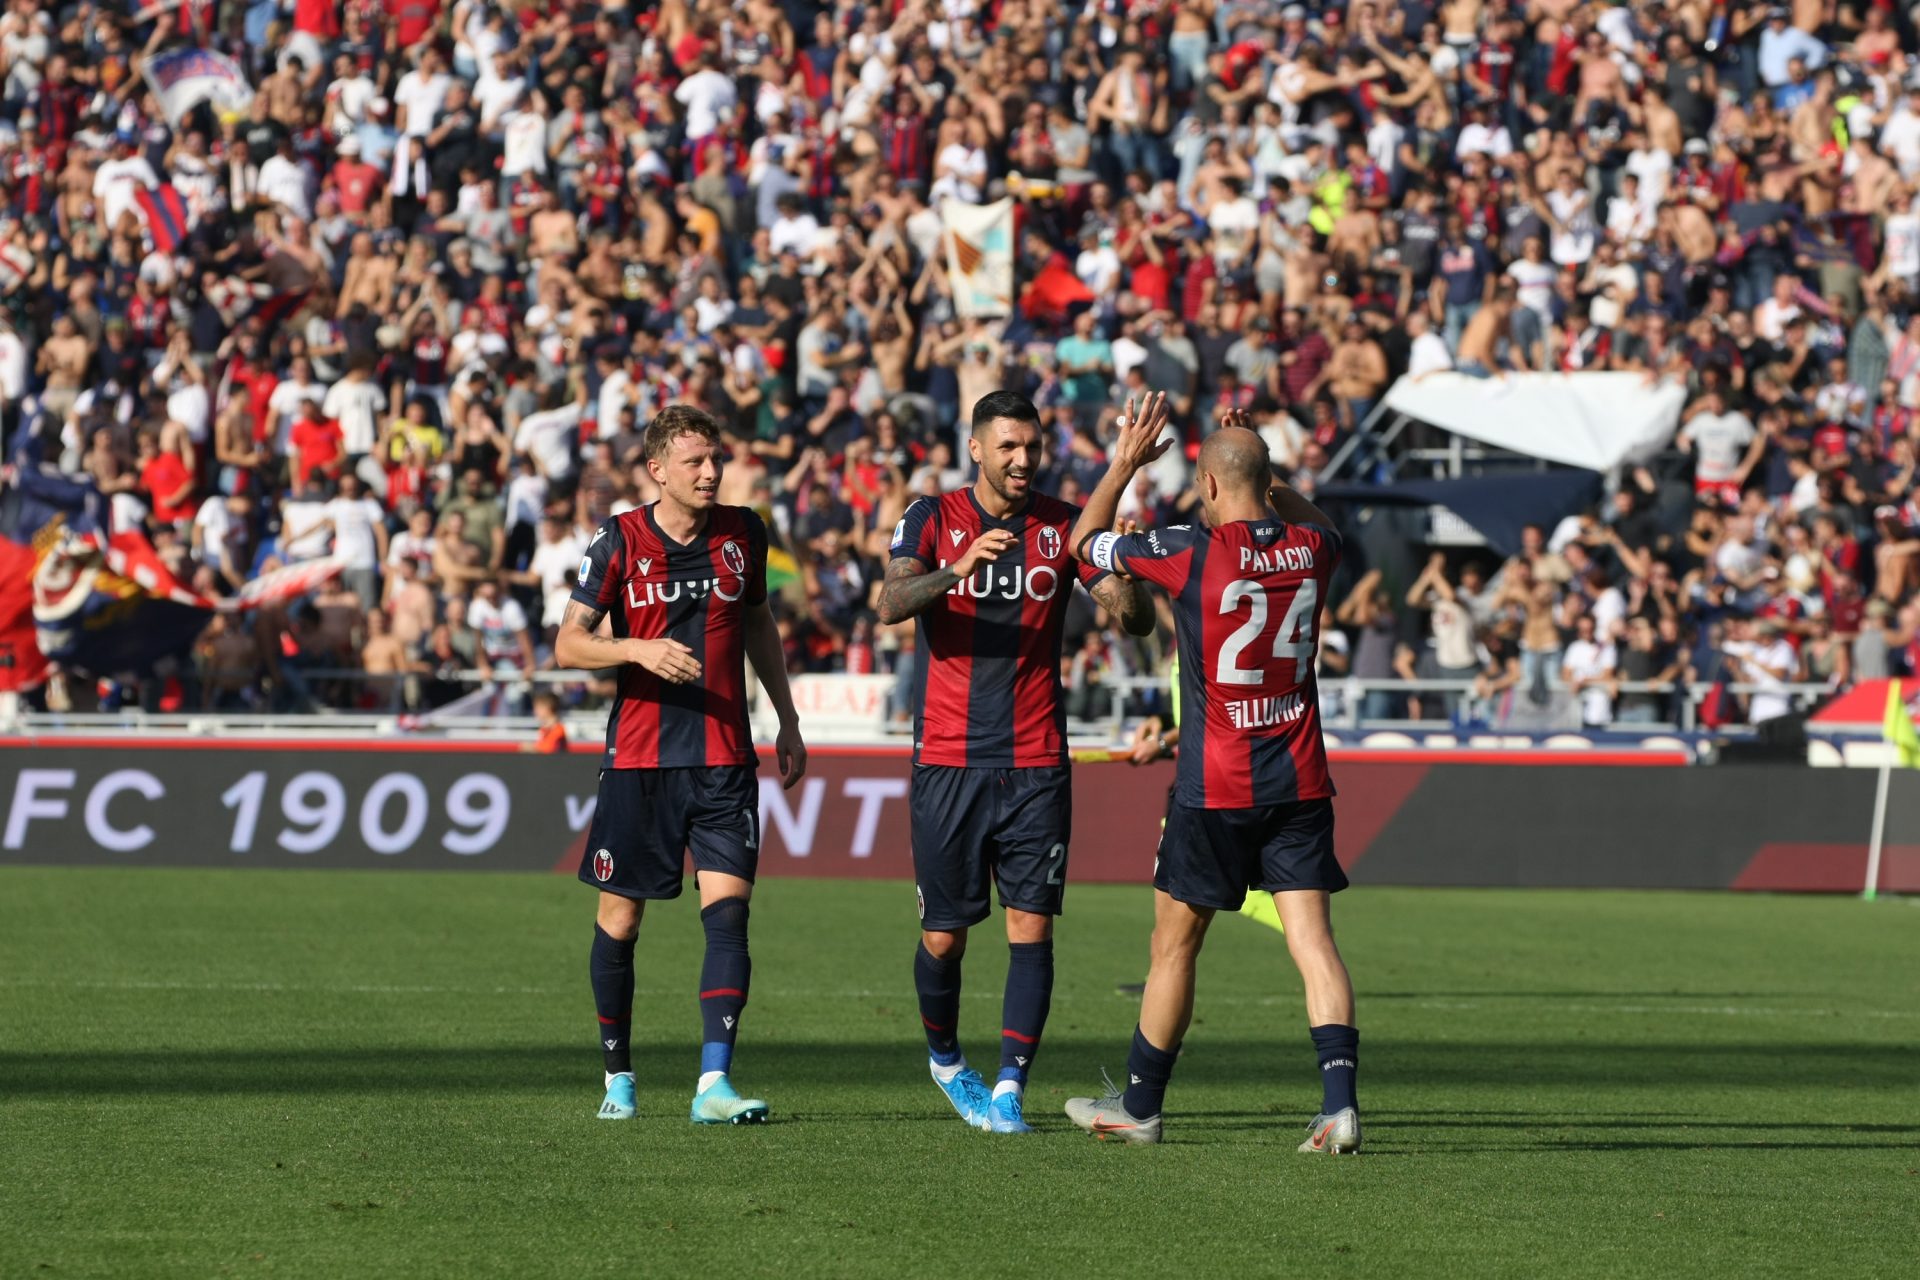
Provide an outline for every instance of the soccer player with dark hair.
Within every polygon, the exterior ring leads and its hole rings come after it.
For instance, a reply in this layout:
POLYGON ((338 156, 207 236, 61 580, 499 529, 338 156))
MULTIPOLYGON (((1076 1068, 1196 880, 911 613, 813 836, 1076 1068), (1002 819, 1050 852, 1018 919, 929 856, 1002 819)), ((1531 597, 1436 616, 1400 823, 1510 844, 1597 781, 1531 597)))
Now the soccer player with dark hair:
POLYGON ((775 750, 783 784, 792 787, 807 765, 766 586, 767 531, 761 519, 747 508, 716 505, 723 452, 718 425, 707 413, 678 404, 657 413, 642 437, 643 454, 663 496, 656 503, 615 516, 594 533, 554 644, 558 664, 583 669, 619 668, 618 692, 609 719, 598 794, 579 877, 600 891, 590 967, 606 1076, 600 1119, 630 1119, 637 1110, 629 1044, 636 940, 645 902, 681 895, 683 856, 691 849, 707 945, 698 994, 704 1030, 700 1072, 690 1115, 697 1124, 764 1122, 768 1104, 738 1096, 727 1076, 751 975, 746 926, 759 848, 757 758, 748 723, 744 662, 750 660, 780 720, 775 750))
POLYGON ((884 624, 918 617, 915 747, 911 789, 911 836, 922 932, 913 972, 935 1080, 968 1126, 1024 1134, 1023 1092, 1047 1017, 1053 982, 1052 923, 1062 909, 1071 819, 1071 794, 1060 668, 1065 618, 1075 577, 1086 583, 1094 599, 1134 634, 1150 634, 1155 618, 1146 592, 1072 558, 1067 537, 1077 508, 1032 490, 1042 455, 1039 413, 1025 396, 1001 390, 982 397, 973 409, 968 449, 981 474, 972 488, 913 502, 895 529, 878 611, 884 624), (1010 960, 1003 1003, 1000 1076, 991 1093, 961 1052, 958 1037, 962 961, 970 927, 988 918, 994 888, 1005 911, 1010 960))
POLYGON ((1320 607, 1342 550, 1329 519, 1296 491, 1273 484, 1267 448, 1237 411, 1201 446, 1195 479, 1206 523, 1123 535, 1107 532, 1121 496, 1139 468, 1163 454, 1164 397, 1151 397, 1137 414, 1130 403, 1106 472, 1072 533, 1078 553, 1099 568, 1162 586, 1175 605, 1184 715, 1176 785, 1156 861, 1152 959, 1123 1089, 1066 1102, 1068 1117, 1097 1136, 1149 1143, 1161 1140, 1163 1096, 1192 1015, 1197 957, 1215 911, 1237 911, 1250 889, 1272 894, 1304 986, 1311 1036, 1319 1056, 1324 1099, 1301 1152, 1354 1153, 1362 1143, 1355 1090, 1358 1039, 1351 982, 1332 935, 1328 900, 1349 883, 1334 854, 1330 779, 1318 711, 1315 672, 1320 607))

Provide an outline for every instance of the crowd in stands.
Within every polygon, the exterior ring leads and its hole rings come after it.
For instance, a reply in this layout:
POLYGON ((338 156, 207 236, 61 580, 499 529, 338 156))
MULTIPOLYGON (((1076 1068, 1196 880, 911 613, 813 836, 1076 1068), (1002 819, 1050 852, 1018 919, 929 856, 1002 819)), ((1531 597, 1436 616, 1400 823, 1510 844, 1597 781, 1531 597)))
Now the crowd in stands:
MULTIPOLYGON (((1309 493, 1396 377, 1622 369, 1687 383, 1680 463, 1610 477, 1607 504, 1533 533, 1523 553, 1353 564, 1323 633, 1327 675, 1471 679, 1471 694, 1368 693, 1366 715, 1483 717, 1564 684, 1587 724, 1674 719, 1674 695, 1633 685, 1682 679, 1764 686, 1716 713, 1760 722, 1788 709, 1775 687, 1910 671, 1920 662, 1920 503, 1913 498, 1920 382, 1920 49, 1909 14, 1876 0, 1572 0, 1286 4, 1265 0, 666 0, 662 1, 276 0, 135 7, 10 1, 0 22, 0 384, 11 442, 37 429, 59 467, 89 476, 197 590, 226 596, 270 566, 334 554, 346 572, 298 607, 218 620, 195 645, 184 699, 224 708, 425 705, 456 693, 455 671, 540 668, 585 542, 599 523, 656 495, 636 447, 649 416, 670 401, 700 404, 726 424, 732 455, 722 500, 762 507, 776 532, 778 609, 795 671, 891 672, 911 662, 912 628, 878 628, 868 605, 907 502, 969 482, 964 423, 976 398, 1003 385, 1032 395, 1048 428, 1048 490, 1072 501, 1098 480, 1112 418, 1127 394, 1164 389, 1190 445, 1231 408, 1256 417, 1282 475, 1309 493), (1070 277, 1085 288, 1028 291, 1009 318, 962 318, 950 300, 940 205, 1014 198, 1019 280, 1070 277), (142 72, 148 58, 203 40, 237 59, 256 91, 246 111, 165 117, 142 72), (169 246, 137 192, 177 190, 192 232, 169 246)), ((1128 641, 1083 599, 1064 658, 1076 713, 1110 710, 1114 677, 1156 671, 1168 640, 1128 641)), ((1142 478, 1122 515, 1151 525, 1192 511, 1187 461, 1177 449, 1142 478)))

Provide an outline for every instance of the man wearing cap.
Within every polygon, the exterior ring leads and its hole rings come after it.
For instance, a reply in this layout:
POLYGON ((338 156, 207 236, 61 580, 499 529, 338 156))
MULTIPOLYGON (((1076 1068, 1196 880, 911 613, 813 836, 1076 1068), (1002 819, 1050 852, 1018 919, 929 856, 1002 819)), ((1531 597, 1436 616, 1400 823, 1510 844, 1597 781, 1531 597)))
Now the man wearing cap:
POLYGON ((392 125, 393 108, 390 100, 382 96, 371 99, 367 106, 366 117, 359 125, 353 135, 360 144, 362 160, 384 173, 390 166, 399 135, 392 125))

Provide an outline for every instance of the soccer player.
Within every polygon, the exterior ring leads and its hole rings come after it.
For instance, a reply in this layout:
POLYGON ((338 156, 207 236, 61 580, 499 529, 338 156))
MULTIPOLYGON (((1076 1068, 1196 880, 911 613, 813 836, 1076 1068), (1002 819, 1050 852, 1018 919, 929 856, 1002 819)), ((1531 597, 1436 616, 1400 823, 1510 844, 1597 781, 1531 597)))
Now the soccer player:
POLYGON ((1052 918, 1061 913, 1070 837, 1071 795, 1060 671, 1063 627, 1075 576, 1132 634, 1150 634, 1155 619, 1146 591, 1073 559, 1067 537, 1077 508, 1032 491, 1042 455, 1039 415, 1031 400, 1000 390, 980 398, 972 413, 969 453, 981 473, 972 488, 914 502, 896 527, 878 611, 884 624, 918 617, 915 748, 911 787, 911 836, 922 931, 913 970, 933 1078, 969 1127, 1024 1134, 1023 1093, 1047 1017, 1053 981, 1052 918), (962 965, 969 929, 991 915, 990 891, 995 888, 1005 912, 1010 958, 1003 1003, 1000 1075, 991 1093, 961 1052, 958 1036, 962 965))
POLYGON ((1216 910, 1237 911, 1250 888, 1272 894, 1305 989, 1311 1035, 1320 1059, 1323 1100, 1301 1152, 1356 1152, 1362 1140, 1355 1091, 1357 1042, 1351 981, 1331 935, 1329 896, 1349 883, 1333 851, 1332 788, 1318 714, 1315 670, 1319 608, 1340 555, 1341 539, 1318 508, 1284 485, 1272 491, 1267 447, 1237 412, 1201 445, 1196 480, 1206 524, 1122 535, 1106 532, 1134 472, 1163 453, 1164 398, 1154 396, 1137 415, 1131 402, 1108 468, 1075 526, 1074 546, 1097 567, 1160 585, 1174 598, 1185 714, 1176 786, 1157 857, 1151 963, 1129 1060, 1127 1087, 1065 1104, 1070 1119, 1095 1135, 1151 1144, 1161 1139, 1163 1097, 1192 1013, 1197 956, 1216 910))
POLYGON ((706 944, 698 997, 704 1029, 700 1073, 690 1113, 694 1123, 758 1123, 767 1118, 766 1102, 739 1097, 727 1076, 751 977, 747 925, 759 845, 757 759, 748 723, 744 660, 750 660, 779 718, 776 753, 783 786, 792 787, 807 762, 764 579, 768 536, 762 520, 748 508, 716 505, 723 453, 718 423, 696 408, 675 404, 656 414, 643 435, 643 456, 662 493, 659 502, 615 516, 597 530, 582 562, 554 646, 558 664, 583 669, 620 668, 618 692, 609 719, 597 800, 579 876, 600 891, 590 969, 606 1072, 600 1119, 629 1120, 637 1110, 630 1052, 635 943, 646 900, 680 896, 684 853, 691 848, 706 944))

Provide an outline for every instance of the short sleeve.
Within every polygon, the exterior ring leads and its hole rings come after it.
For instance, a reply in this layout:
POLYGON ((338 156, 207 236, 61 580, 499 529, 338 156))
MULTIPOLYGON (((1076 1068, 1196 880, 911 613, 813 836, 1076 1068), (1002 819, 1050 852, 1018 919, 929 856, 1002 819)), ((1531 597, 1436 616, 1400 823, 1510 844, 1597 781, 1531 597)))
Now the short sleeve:
POLYGON ((578 567, 575 585, 569 594, 572 600, 604 612, 614 603, 624 569, 625 550, 624 540, 617 516, 604 523, 594 535, 578 567))
POLYGON ((768 599, 767 568, 769 537, 766 525, 758 513, 750 509, 744 509, 743 513, 748 549, 748 571, 744 601, 749 607, 763 604, 768 599))
POLYGON ((1315 553, 1315 565, 1322 579, 1330 579, 1342 556, 1344 543, 1338 531, 1330 526, 1315 523, 1294 525, 1300 535, 1307 540, 1315 553))
POLYGON ((1140 578, 1177 593, 1185 586, 1193 559, 1193 548, 1198 535, 1191 526, 1181 525, 1124 535, 1106 532, 1095 535, 1083 547, 1085 559, 1095 569, 1140 578))
POLYGON ((895 527, 890 543, 890 560, 915 559, 928 566, 934 565, 937 553, 933 543, 937 534, 935 517, 939 506, 933 498, 921 498, 915 500, 907 509, 895 527))

